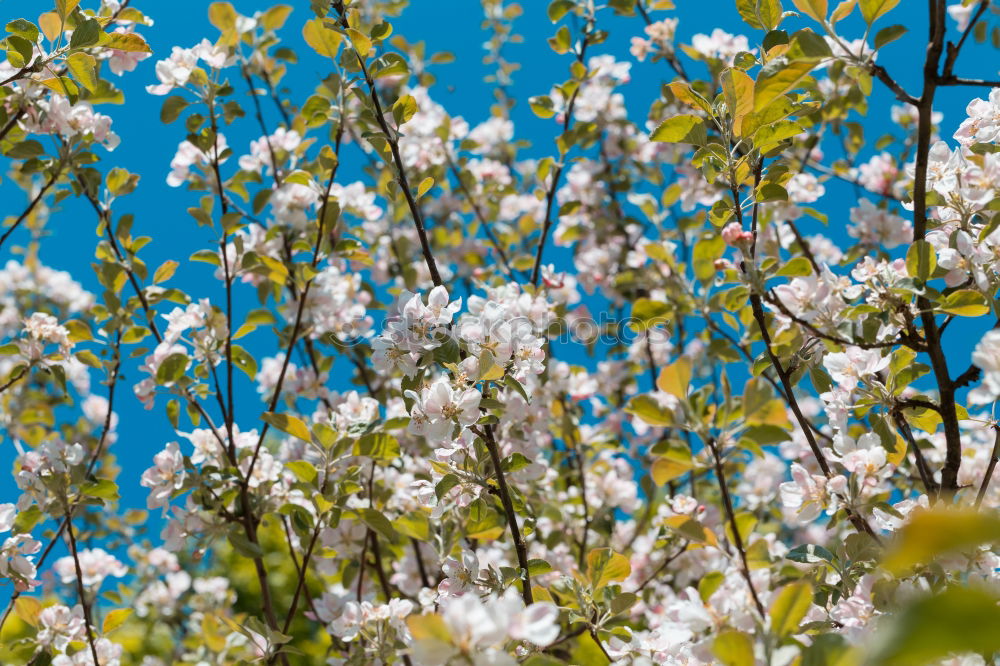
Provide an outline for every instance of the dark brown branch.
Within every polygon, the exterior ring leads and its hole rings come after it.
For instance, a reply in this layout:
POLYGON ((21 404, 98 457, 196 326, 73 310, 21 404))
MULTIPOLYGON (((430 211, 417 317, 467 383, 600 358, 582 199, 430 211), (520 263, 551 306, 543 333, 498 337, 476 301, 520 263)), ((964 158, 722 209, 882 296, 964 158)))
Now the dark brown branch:
POLYGON ((736 519, 731 497, 728 489, 721 456, 715 438, 711 437, 707 439, 707 443, 713 455, 716 477, 723 501, 724 510, 731 528, 734 545, 740 557, 742 566, 741 572, 747 584, 756 609, 763 623, 767 618, 764 607, 759 598, 751 577, 744 543, 736 519))
POLYGON ((101 663, 96 647, 93 630, 93 625, 91 605, 86 596, 86 592, 83 583, 83 574, 79 559, 76 540, 69 511, 71 510, 67 505, 67 516, 66 529, 68 536, 71 554, 74 565, 76 577, 76 585, 81 605, 83 610, 87 633, 87 639, 95 665, 101 663))
POLYGON ((502 467, 502 461, 497 443, 491 425, 486 424, 481 430, 472 426, 471 430, 484 441, 489 453, 498 485, 498 491, 514 544, 520 570, 519 576, 521 580, 522 596, 525 606, 533 603, 526 544, 520 531, 510 492, 502 467))

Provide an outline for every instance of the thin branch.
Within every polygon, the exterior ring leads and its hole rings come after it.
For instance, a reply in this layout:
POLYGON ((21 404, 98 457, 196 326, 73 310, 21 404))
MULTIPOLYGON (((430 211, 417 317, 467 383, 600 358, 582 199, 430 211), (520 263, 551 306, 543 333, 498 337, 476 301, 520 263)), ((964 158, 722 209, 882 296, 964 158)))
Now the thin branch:
POLYGON ((762 622, 766 622, 767 616, 751 578, 745 547, 736 519, 731 497, 728 489, 721 456, 714 437, 708 437, 707 443, 713 455, 716 477, 722 498, 725 512, 731 528, 734 544, 740 557, 742 565, 741 572, 747 584, 756 609, 761 618, 762 622))
POLYGON ((942 71, 942 78, 946 80, 952 78, 953 68, 955 63, 962 48, 970 34, 974 31, 976 25, 990 5, 990 0, 981 0, 975 13, 973 14, 961 36, 957 45, 950 42, 947 45, 947 53, 944 65, 942 71))
MULTIPOLYGON (((402 191, 413 220, 420 242, 422 253, 434 286, 441 286, 443 282, 434 259, 424 224, 423 217, 414 197, 409 184, 398 144, 398 138, 389 127, 373 80, 367 67, 365 59, 355 48, 353 50, 366 84, 370 98, 374 107, 376 120, 389 147, 396 169, 397 183, 402 191)), ((346 30, 348 26, 343 0, 334 0, 333 7, 340 15, 340 23, 346 30)))
POLYGON ((982 503, 990 483, 992 476, 997 465, 1000 460, 1000 427, 995 424, 993 426, 996 435, 993 449, 989 463, 978 492, 975 504, 977 510, 982 503))
MULTIPOLYGON (((535 259, 531 275, 531 282, 534 287, 538 285, 544 252, 549 232, 555 220, 553 216, 553 206, 556 194, 565 165, 565 154, 560 150, 560 161, 551 177, 551 182, 546 194, 546 213, 536 251, 535 259)), ((565 109, 561 136, 565 136, 571 127, 573 113, 581 86, 577 86, 572 93, 565 109)), ((594 28, 594 17, 590 16, 587 20, 586 27, 577 56, 577 62, 583 63, 591 34, 594 28)))
MULTIPOLYGON (((83 574, 79 559, 76 540, 72 524, 71 517, 66 522, 66 530, 68 535, 71 554, 73 560, 76 576, 76 583, 77 589, 84 615, 87 632, 87 638, 94 661, 96 666, 101 663, 96 647, 93 632, 93 624, 90 604, 86 597, 86 592, 83 583, 83 574)), ((67 505, 67 513, 70 509, 67 505)))
POLYGON ((0 249, 8 238, 23 222, 32 212, 41 201, 47 192, 56 182, 62 173, 62 164, 60 164, 58 169, 52 174, 48 180, 37 193, 26 208, 15 221, 0 237, 0 249))
MULTIPOLYGON (((522 597, 525 605, 529 605, 533 602, 527 553, 527 548, 517 523, 517 517, 513 505, 509 488, 504 474, 498 445, 493 432, 492 425, 486 424, 482 430, 474 427, 469 428, 484 441, 489 453, 498 485, 498 491, 514 544, 519 566, 522 590, 522 597)), ((484 397, 488 397, 488 393, 484 392, 484 397)))
POLYGON ((902 433, 909 447, 913 452, 916 465, 926 493, 931 500, 935 500, 938 492, 938 486, 934 481, 929 467, 924 457, 922 452, 916 442, 908 423, 899 411, 895 409, 892 413, 893 419, 897 427, 902 433))

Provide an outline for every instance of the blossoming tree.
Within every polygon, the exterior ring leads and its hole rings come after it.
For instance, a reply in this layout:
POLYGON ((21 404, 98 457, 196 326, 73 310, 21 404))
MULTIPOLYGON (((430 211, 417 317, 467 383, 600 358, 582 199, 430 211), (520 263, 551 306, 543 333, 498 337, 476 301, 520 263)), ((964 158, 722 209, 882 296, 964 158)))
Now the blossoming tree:
POLYGON ((0 498, 0 662, 23 664, 727 664, 986 664, 1000 655, 1000 484, 992 480, 1000 452, 1000 425, 991 412, 1000 383, 1000 81, 982 80, 967 52, 1000 32, 991 0, 907 2, 896 0, 740 0, 722 4, 745 22, 743 37, 707 24, 686 43, 671 0, 552 0, 550 48, 566 60, 553 87, 521 100, 504 49, 517 41, 518 4, 481 0, 486 57, 496 97, 491 116, 468 122, 433 100, 449 58, 392 32, 405 0, 312 0, 310 9, 281 4, 245 17, 228 1, 206 6, 214 33, 148 59, 152 20, 127 0, 58 0, 46 12, 7 22, 0 86, 0 152, 28 203, 0 226, 0 423, 14 474, 0 498), (113 117, 130 109, 114 80, 144 72, 163 106, 159 119, 180 143, 173 161, 137 175, 115 165, 113 117), (48 266, 69 199, 88 205, 98 232, 90 275, 72 275, 48 266), (189 203, 190 220, 157 226, 139 203, 138 180, 163 176, 189 203), (142 252, 182 224, 212 242, 151 271, 142 252), (176 435, 165 441, 126 441, 117 426, 135 407, 176 435), (908 28, 928 25, 907 73, 876 61, 908 28), (553 142, 532 146, 516 132, 511 113, 520 103, 548 122, 553 142), (306 50, 322 57, 325 69, 305 95, 281 85, 306 50), (660 63, 661 87, 640 94, 624 88, 636 61, 660 63), (965 90, 971 98, 965 118, 946 118, 934 108, 943 93, 965 90), (863 120, 883 116, 894 131, 866 145, 863 120), (125 449, 149 463, 139 479, 120 472, 125 449), (197 293, 170 286, 178 272, 201 276, 197 293), (611 27, 632 37, 629 54, 608 47, 611 27), (226 141, 242 125, 260 137, 244 146, 226 141), (125 500, 141 486, 147 510, 125 500))

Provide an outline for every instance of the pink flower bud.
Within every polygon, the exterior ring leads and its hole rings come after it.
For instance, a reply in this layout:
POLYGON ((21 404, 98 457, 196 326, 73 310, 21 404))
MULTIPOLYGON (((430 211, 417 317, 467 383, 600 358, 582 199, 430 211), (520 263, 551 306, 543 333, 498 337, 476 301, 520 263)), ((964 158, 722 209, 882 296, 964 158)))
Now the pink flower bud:
POLYGON ((726 244, 735 247, 741 244, 744 237, 744 233, 741 224, 737 222, 731 222, 722 229, 722 238, 726 244))

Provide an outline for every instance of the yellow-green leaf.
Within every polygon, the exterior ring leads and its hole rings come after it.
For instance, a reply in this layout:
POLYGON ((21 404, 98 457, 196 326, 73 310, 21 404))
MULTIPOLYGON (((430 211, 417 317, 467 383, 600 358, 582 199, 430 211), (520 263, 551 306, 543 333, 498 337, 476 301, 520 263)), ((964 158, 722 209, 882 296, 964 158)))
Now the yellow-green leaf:
POLYGON ((726 629, 718 634, 712 644, 712 652, 724 666, 755 666, 753 638, 748 634, 734 629, 726 629))
POLYGON ((144 52, 149 53, 152 51, 148 44, 140 35, 133 33, 122 33, 112 32, 103 34, 100 40, 100 44, 105 47, 123 51, 136 52, 144 52))
POLYGON ((913 242, 907 252, 906 259, 906 264, 907 272, 910 277, 926 282, 934 272, 936 267, 936 251, 926 240, 918 239, 913 242))
POLYGON ((159 267, 157 269, 154 274, 154 283, 159 283, 170 279, 174 274, 179 264, 177 261, 171 260, 167 260, 159 267))
POLYGON ((678 115, 664 121, 650 134, 650 140, 658 142, 702 144, 706 141, 706 132, 702 118, 692 115, 678 115))
POLYGON ((798 10, 820 22, 825 21, 828 8, 827 0, 793 0, 793 3, 798 10))
POLYGON ((813 593, 811 585, 806 581, 799 581, 785 586, 777 595, 770 607, 771 629, 777 636, 782 637, 796 633, 802 620, 811 607, 813 599, 813 593))
POLYGON ((692 365, 690 359, 684 357, 680 357, 673 363, 663 368, 658 377, 656 383, 657 388, 662 391, 683 400, 687 399, 687 389, 692 377, 692 365))
POLYGON ((372 45, 370 38, 360 31, 350 27, 347 31, 348 36, 354 48, 362 58, 366 58, 371 49, 372 45))
POLYGON ((1000 518, 995 511, 975 511, 969 508, 939 506, 934 508, 916 511, 898 532, 896 539, 883 558, 882 567, 896 575, 905 575, 916 567, 929 563, 940 556, 968 551, 982 544, 1000 541, 1000 518))
POLYGON ((724 72, 721 78, 723 90, 730 113, 734 120, 734 131, 740 135, 743 118, 754 110, 754 80, 742 70, 731 68, 724 72))
POLYGON ((79 5, 81 0, 56 0, 55 3, 58 14, 63 20, 71 14, 75 8, 79 5))
POLYGON ((67 57, 66 64, 73 77, 89 91, 94 91, 97 85, 96 64, 96 59, 91 55, 81 52, 76 52, 67 57))
POLYGON ((434 183, 434 178, 428 176, 419 184, 417 192, 417 199, 419 199, 429 190, 433 187, 434 183))
POLYGON ((109 612, 103 621, 102 633, 107 634, 113 631, 124 623, 132 613, 132 609, 128 608, 124 608, 122 609, 116 609, 109 612))
POLYGON ((38 616, 42 609, 42 603, 36 598, 32 597, 18 596, 15 602, 14 609, 17 616, 24 622, 29 625, 34 626, 38 626, 38 616))
POLYGON ((651 475, 655 484, 660 486, 685 474, 693 468, 694 464, 689 452, 678 449, 669 451, 668 453, 655 459, 650 470, 651 475))
POLYGON ((754 111, 761 111, 774 100, 796 88, 799 84, 812 70, 816 66, 816 62, 806 61, 790 62, 787 66, 773 72, 760 75, 755 84, 754 97, 754 111))
POLYGON ((317 18, 306 22, 302 30, 303 37, 308 45, 319 54, 325 56, 332 58, 336 58, 343 40, 340 34, 335 31, 325 27, 322 19, 317 18))
POLYGON ((305 423, 296 417, 287 414, 270 412, 266 412, 261 416, 262 420, 281 431, 294 436, 307 442, 311 441, 311 435, 309 430, 305 423))
POLYGON ((976 317, 984 315, 990 311, 990 307, 985 297, 980 293, 974 290, 968 289, 961 289, 948 295, 941 304, 941 310, 947 313, 959 316, 972 317, 976 317))
POLYGON ((899 2, 899 0, 860 0, 860 6, 862 15, 867 23, 870 25, 894 8, 899 2))
POLYGON ((668 427, 674 425, 675 419, 671 410, 663 407, 651 395, 639 395, 630 399, 625 408, 625 412, 636 416, 649 425, 656 427, 668 427))
POLYGON ((587 555, 587 572, 595 590, 599 589, 612 582, 622 582, 630 575, 631 571, 629 560, 624 555, 614 552, 609 548, 598 548, 590 551, 587 555))

